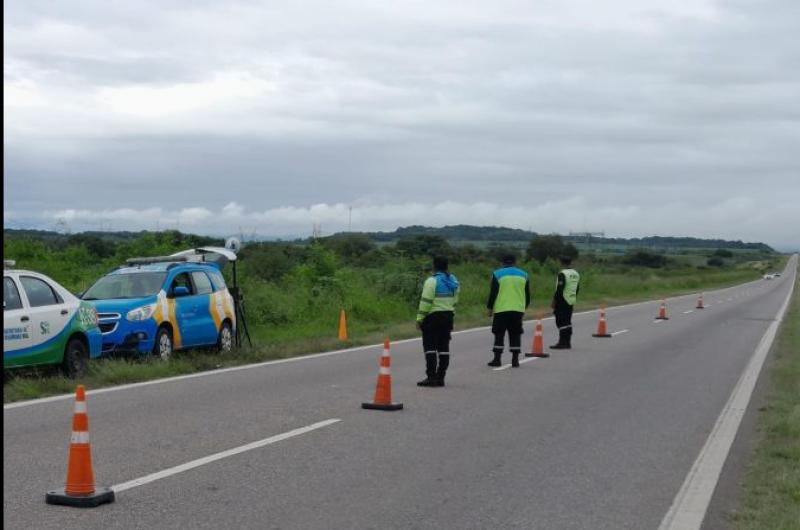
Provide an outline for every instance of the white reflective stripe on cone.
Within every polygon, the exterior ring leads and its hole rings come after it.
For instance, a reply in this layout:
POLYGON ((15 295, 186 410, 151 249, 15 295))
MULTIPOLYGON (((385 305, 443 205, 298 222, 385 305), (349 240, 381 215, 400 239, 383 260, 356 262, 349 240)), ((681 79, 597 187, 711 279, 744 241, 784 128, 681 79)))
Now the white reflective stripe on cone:
POLYGON ((87 413, 87 405, 85 401, 76 401, 75 403, 74 412, 77 413, 87 413))
POLYGON ((78 432, 73 431, 71 434, 71 443, 76 444, 89 444, 89 432, 83 431, 76 431, 78 432))
POLYGON ((379 369, 379 374, 382 375, 390 375, 390 368, 381 366, 379 369))

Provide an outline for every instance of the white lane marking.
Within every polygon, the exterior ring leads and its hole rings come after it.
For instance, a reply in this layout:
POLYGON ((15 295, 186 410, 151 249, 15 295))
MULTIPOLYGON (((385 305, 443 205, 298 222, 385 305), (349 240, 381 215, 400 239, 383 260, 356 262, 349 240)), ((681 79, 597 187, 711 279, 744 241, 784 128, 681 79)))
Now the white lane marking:
POLYGON ((663 319, 656 319, 652 322, 655 323, 660 323, 666 321, 663 319))
MULTIPOLYGON (((521 365, 538 359, 540 358, 534 357, 527 357, 525 358, 520 360, 519 363, 521 365)), ((493 371, 500 371, 508 369, 512 367, 513 366, 509 363, 510 364, 506 364, 499 367, 493 368, 493 371)))
POLYGON ((659 530, 691 530, 700 529, 723 467, 749 402, 763 364, 776 335, 778 327, 783 318, 791 298, 794 287, 793 280, 788 294, 774 321, 770 324, 730 396, 705 444, 688 474, 672 505, 659 526, 659 530))
POLYGON ((262 447, 325 427, 341 421, 341 419, 332 418, 324 421, 318 422, 308 426, 296 429, 264 439, 234 448, 204 457, 119 484, 112 486, 111 489, 116 493, 140 486, 199 467, 206 464, 262 447))
MULTIPOLYGON (((384 343, 379 343, 332 351, 293 357, 212 370, 116 386, 112 386, 86 391, 86 395, 94 395, 133 389, 172 382, 252 369, 267 366, 295 362, 299 362, 360 351, 364 351, 382 347, 384 343)), ((51 403, 75 398, 73 393, 52 396, 4 404, 4 411, 33 405, 51 403)), ((611 309, 620 309, 652 304, 655 300, 646 301, 607 307, 607 312, 611 309)), ((452 332, 452 335, 472 333, 491 329, 491 325, 452 332)), ((392 341, 393 345, 422 341, 420 337, 392 341)), ((577 312, 572 316, 596 315, 598 309, 577 312)), ((693 293, 664 299, 675 301, 696 296, 693 293)), ((747 283, 721 289, 716 292, 739 288, 752 282, 747 283)), ((553 316, 542 319, 544 321, 553 320, 553 316)), ((532 323, 537 319, 525 320, 525 323, 532 323)))
POLYGON ((625 329, 621 330, 611 333, 612 336, 614 336, 628 332, 629 332, 629 329, 625 329))
POLYGON ((684 311, 683 314, 689 314, 693 312, 695 310, 686 310, 688 311, 684 311))

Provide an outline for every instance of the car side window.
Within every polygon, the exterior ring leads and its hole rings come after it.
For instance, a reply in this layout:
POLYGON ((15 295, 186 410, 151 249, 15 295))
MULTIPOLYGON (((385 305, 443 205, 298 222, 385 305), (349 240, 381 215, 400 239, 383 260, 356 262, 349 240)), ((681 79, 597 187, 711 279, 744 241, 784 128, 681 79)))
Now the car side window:
POLYGON ((22 303, 17 286, 10 277, 4 277, 4 310, 13 310, 22 308, 22 303))
POLYGON ((209 294, 213 291, 211 283, 207 275, 204 272, 196 271, 192 273, 192 278, 194 282, 196 289, 197 294, 209 294))
POLYGON ((219 291, 225 289, 226 287, 225 281, 223 275, 217 271, 213 271, 209 274, 213 285, 214 291, 219 291))
POLYGON ((181 286, 186 287, 188 290, 190 295, 196 294, 194 290, 190 275, 188 272, 184 272, 177 275, 173 281, 170 287, 170 293, 174 292, 174 288, 181 286))
POLYGON ((27 276, 21 276, 20 279, 23 289, 24 289, 31 307, 39 307, 52 305, 56 305, 63 302, 61 298, 48 283, 38 278, 27 276))

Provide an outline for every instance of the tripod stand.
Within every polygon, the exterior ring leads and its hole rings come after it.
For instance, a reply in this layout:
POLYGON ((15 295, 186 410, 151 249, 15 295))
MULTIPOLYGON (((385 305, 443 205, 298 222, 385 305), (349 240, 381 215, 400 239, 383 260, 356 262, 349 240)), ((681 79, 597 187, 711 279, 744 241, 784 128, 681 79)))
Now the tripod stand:
POLYGON ((236 260, 233 263, 233 286, 229 289, 234 301, 234 308, 236 323, 235 344, 237 348, 242 346, 243 340, 245 336, 250 347, 252 347, 252 342, 246 322, 244 307, 244 297, 239 289, 236 268, 236 260))

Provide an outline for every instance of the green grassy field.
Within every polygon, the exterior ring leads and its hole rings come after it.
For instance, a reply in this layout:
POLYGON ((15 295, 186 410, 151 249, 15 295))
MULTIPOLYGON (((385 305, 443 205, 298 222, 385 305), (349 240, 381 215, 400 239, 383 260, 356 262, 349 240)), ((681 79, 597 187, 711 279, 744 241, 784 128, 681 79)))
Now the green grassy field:
MULTIPOLYGON (((373 250, 353 257, 318 246, 288 246, 247 249, 242 254, 239 273, 253 346, 222 356, 202 351, 180 352, 167 363, 147 358, 131 360, 94 360, 82 381, 89 389, 346 347, 415 336, 414 320, 422 282, 428 274, 429 258, 398 255, 373 250), (337 341, 339 310, 346 310, 350 341, 337 341)), ((705 267, 706 255, 674 256, 665 267, 653 268, 626 265, 618 260, 581 258, 574 266, 583 274, 577 310, 696 292, 757 279, 763 271, 782 267, 785 256, 738 253, 721 267, 705 267)), ((111 254, 99 256, 84 245, 54 248, 37 241, 6 238, 3 256, 16 258, 19 266, 46 273, 76 293, 130 256, 167 254, 187 247, 191 241, 170 239, 164 235, 151 235, 118 245, 111 254)), ((452 265, 451 269, 463 285, 456 320, 457 329, 489 324, 484 312, 492 270, 498 265, 484 255, 452 265)), ((4 402, 33 398, 70 391, 76 382, 63 379, 54 369, 5 371, 4 402)), ((531 275, 534 302, 527 315, 532 318, 548 312, 558 266, 549 260, 543 264, 533 261, 520 263, 531 275)))
POLYGON ((800 530, 800 284, 796 284, 793 301, 782 325, 772 361, 769 368, 769 387, 766 407, 761 409, 758 421, 758 431, 759 441, 751 456, 744 483, 744 492, 741 508, 734 516, 735 529, 740 530, 800 530))

